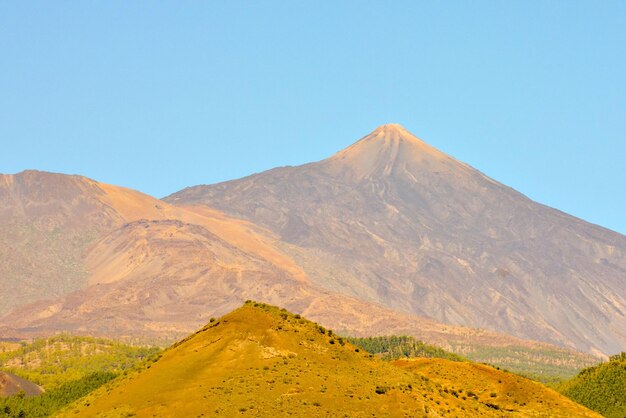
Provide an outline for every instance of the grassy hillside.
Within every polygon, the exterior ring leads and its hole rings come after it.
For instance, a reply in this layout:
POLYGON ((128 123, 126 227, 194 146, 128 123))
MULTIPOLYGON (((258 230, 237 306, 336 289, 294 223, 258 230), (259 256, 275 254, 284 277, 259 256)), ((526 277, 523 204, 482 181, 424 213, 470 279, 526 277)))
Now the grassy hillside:
POLYGON ((428 377, 433 381, 442 386, 442 390, 463 398, 472 398, 495 410, 509 413, 518 412, 524 415, 533 415, 541 411, 548 416, 556 416, 557 412, 563 415, 571 405, 559 393, 540 384, 512 373, 501 371, 485 365, 468 362, 459 362, 452 364, 448 360, 433 358, 395 360, 394 365, 428 377), (553 411, 548 414, 548 410, 553 411))
MULTIPOLYGON (((314 323, 280 309, 263 304, 247 302, 243 307, 209 324, 201 330, 163 352, 154 362, 145 363, 141 369, 120 377, 64 409, 58 416, 136 416, 140 417, 169 416, 322 416, 360 417, 365 416, 500 416, 501 412, 491 401, 449 390, 457 383, 452 380, 443 383, 426 373, 395 365, 381 360, 314 323)), ((538 384, 529 381, 485 366, 476 373, 485 371, 523 391, 529 390, 536 399, 550 398, 550 403, 518 402, 511 414, 523 416, 597 416, 592 412, 538 384)), ((461 363, 441 360, 444 371, 454 369, 461 363)), ((480 378, 476 378, 476 392, 484 393, 480 378)))
POLYGON ((30 343, 21 343, 3 344, 4 350, 0 352, 0 370, 7 371, 41 385, 46 391, 43 395, 31 398, 16 396, 0 399, 0 417, 45 417, 83 396, 122 373, 126 372, 138 364, 161 350, 155 348, 133 347, 109 340, 85 337, 56 336, 51 338, 36 340, 30 343))
POLYGON ((621 418, 626 417, 626 351, 611 357, 609 362, 600 364, 600 365, 582 370, 576 377, 559 386, 559 391, 569 397, 593 410, 598 412, 607 417, 621 418))

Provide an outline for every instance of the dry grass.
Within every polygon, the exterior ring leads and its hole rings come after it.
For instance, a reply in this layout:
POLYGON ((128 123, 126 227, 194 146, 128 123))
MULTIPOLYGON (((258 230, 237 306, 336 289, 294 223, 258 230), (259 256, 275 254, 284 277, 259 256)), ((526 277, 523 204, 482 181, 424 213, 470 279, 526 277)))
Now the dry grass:
MULTIPOLYGON (((353 417, 374 416, 378 417, 425 416, 500 416, 502 412, 484 404, 483 398, 463 397, 445 390, 440 381, 408 367, 399 367, 372 357, 324 330, 316 324, 271 306, 249 302, 239 309, 221 318, 164 352, 160 359, 103 387, 69 407, 60 416, 112 416, 167 417, 226 416, 330 416, 353 417)), ((556 404, 544 404, 536 415, 557 416, 556 404)), ((567 416, 596 416, 573 404, 567 416)), ((538 392, 549 391, 537 384, 533 387, 538 392)), ((504 373, 484 367, 496 376, 504 373)), ((452 386, 449 380, 445 386, 452 386)), ((534 411, 530 405, 527 411, 534 411)))
POLYGON ((485 405, 489 405, 496 410, 509 413, 516 413, 525 416, 546 416, 557 417, 580 416, 597 416, 590 411, 586 411, 578 404, 539 383, 511 373, 498 370, 486 365, 467 362, 452 362, 448 360, 431 358, 427 359, 398 360, 392 363, 396 366, 423 376, 428 376, 431 381, 441 385, 444 392, 452 393, 461 398, 472 398, 485 405))

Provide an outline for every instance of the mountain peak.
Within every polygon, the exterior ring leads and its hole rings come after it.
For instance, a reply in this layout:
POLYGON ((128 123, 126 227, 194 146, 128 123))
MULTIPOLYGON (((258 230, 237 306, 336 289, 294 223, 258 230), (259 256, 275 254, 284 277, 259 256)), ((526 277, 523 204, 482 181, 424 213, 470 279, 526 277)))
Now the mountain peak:
POLYGON ((404 135, 408 134, 410 136, 414 136, 404 128, 401 124, 394 123, 390 123, 388 124, 384 124, 377 127, 372 133, 385 132, 383 133, 391 134, 395 133, 396 134, 404 134, 404 135))
POLYGON ((423 143, 421 140, 414 135, 401 125, 394 123, 381 125, 372 131, 367 137, 373 136, 379 139, 383 139, 387 138, 389 139, 393 139, 423 143))
POLYGON ((342 171, 347 168, 356 174, 358 178, 374 177, 381 174, 386 176, 390 174, 394 168, 400 165, 406 168, 413 169, 427 162, 439 162, 451 159, 447 155, 426 143, 414 135, 399 124, 386 124, 378 127, 370 133, 352 145, 346 148, 324 161, 331 171, 342 171))

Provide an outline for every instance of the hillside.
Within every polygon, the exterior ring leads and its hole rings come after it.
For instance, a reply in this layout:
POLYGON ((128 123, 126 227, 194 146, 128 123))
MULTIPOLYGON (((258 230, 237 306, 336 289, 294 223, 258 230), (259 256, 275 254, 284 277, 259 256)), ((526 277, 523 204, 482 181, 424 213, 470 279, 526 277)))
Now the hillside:
MULTIPOLYGON (((445 385, 428 374, 404 369, 370 356, 324 328, 301 317, 267 305, 247 301, 244 306, 209 324, 201 330, 163 352, 162 357, 137 372, 117 379, 67 408, 60 416, 97 416, 103 414, 146 416, 237 416, 241 414, 257 416, 280 416, 288 414, 299 416, 414 416, 418 415, 499 416, 498 410, 488 398, 461 395, 453 390, 459 382, 447 381, 445 385)), ((518 402, 511 415, 558 416, 596 416, 589 411, 539 384, 483 366, 476 369, 476 373, 490 374, 511 388, 515 397, 518 390, 539 401, 518 402)), ((445 362, 442 367, 446 370, 457 368, 458 362, 445 362)), ((480 379, 476 379, 476 392, 484 392, 480 379)))
POLYGON ((31 382, 24 387, 26 398, 19 396, 19 389, 8 392, 0 390, 0 396, 10 396, 0 400, 0 417, 18 418, 25 417, 33 418, 46 417, 112 379, 116 376, 133 369, 136 365, 157 354, 160 349, 128 346, 118 342, 88 337, 75 337, 62 335, 26 343, 14 344, 0 354, 0 375, 0 386, 2 386, 2 375, 12 376, 14 381, 31 382))
POLYGON ((565 415, 565 411, 573 406, 567 403, 562 395, 537 383, 511 373, 504 372, 485 365, 467 362, 460 362, 452 363, 448 360, 433 358, 428 359, 412 359, 396 360, 393 364, 403 369, 412 371, 420 375, 427 376, 435 383, 441 385, 444 393, 448 392, 461 398, 473 399, 495 410, 504 413, 512 413, 516 412, 529 417, 541 410, 547 416, 565 415))
POLYGON ((610 361, 581 371, 577 376, 558 387, 559 391, 577 402, 601 414, 606 417, 617 418, 621 418, 626 416, 626 353, 622 353, 611 357, 610 361))
POLYGON ((101 372, 112 372, 116 373, 131 369, 136 364, 158 353, 159 349, 152 347, 136 347, 123 344, 119 342, 99 338, 59 335, 53 337, 38 339, 31 342, 24 342, 0 354, 0 370, 5 370, 37 383, 47 390, 55 389, 67 382, 79 380, 92 373, 101 372))
POLYGON ((313 283, 328 290, 380 304, 395 311, 429 317, 445 323, 489 329, 526 339, 539 340, 598 354, 626 350, 626 237, 537 203, 428 145, 398 125, 383 125, 351 146, 324 160, 295 167, 281 167, 240 179, 217 184, 189 187, 163 199, 176 205, 203 204, 270 229, 280 237, 282 250, 291 256, 308 274, 313 283))
MULTIPOLYGON (((84 177, 34 171, 26 171, 13 175, 0 175, 0 257, 4 260, 0 267, 0 293, 17 295, 13 298, 3 298, 0 304, 0 315, 10 310, 39 300, 60 297, 92 285, 107 285, 125 278, 138 269, 155 274, 165 266, 156 264, 146 265, 142 260, 150 255, 148 246, 184 247, 186 240, 167 242, 181 229, 183 234, 189 234, 185 227, 193 227, 197 236, 190 239, 197 242, 199 234, 209 248, 213 240, 231 247, 211 255, 212 260, 224 256, 223 264, 230 264, 243 270, 248 267, 256 271, 264 268, 250 265, 261 261, 274 269, 264 269, 273 274, 277 271, 300 280, 304 274, 290 260, 272 247, 253 225, 229 218, 214 210, 199 208, 195 211, 174 207, 137 191, 101 183, 84 177), (147 237, 141 235, 141 228, 149 226, 151 221, 154 225, 153 240, 146 243, 147 237), (228 251, 242 254, 236 262, 228 251)), ((54 306, 38 316, 47 317, 56 314, 59 308, 54 306)))
POLYGON ((465 361, 472 360, 477 362, 490 364, 543 383, 557 384, 573 377, 582 369, 600 362, 597 358, 546 345, 542 349, 538 346, 533 347, 509 346, 493 346, 489 347, 476 344, 464 350, 457 346, 452 353, 440 347, 428 344, 409 336, 378 336, 356 338, 351 336, 346 340, 359 347, 386 360, 392 360, 406 358, 440 358, 455 361, 465 361), (455 353, 464 352, 466 358, 455 353))
MULTIPOLYGON (((313 282, 308 274, 284 251, 277 235, 252 223, 233 218, 211 208, 173 206, 136 191, 104 184, 82 177, 39 172, 26 172, 4 177, 4 212, 20 215, 0 217, 0 223, 8 231, 14 218, 25 224, 39 225, 38 232, 30 238, 38 243, 33 246, 16 239, 12 248, 19 249, 4 267, 18 273, 22 264, 41 263, 41 271, 19 285, 28 294, 30 288, 35 289, 28 298, 47 298, 15 308, 0 319, 0 336, 5 337, 34 338, 63 332, 121 339, 128 342, 138 341, 168 344, 200 327, 211 317, 225 314, 248 299, 261 300, 283 306, 347 335, 360 336, 397 334, 406 335, 467 355, 484 351, 476 359, 495 363, 492 358, 512 358, 522 365, 535 364, 540 368, 566 358, 585 368, 596 360, 545 344, 522 340, 493 332, 443 324, 431 319, 397 312, 379 305, 325 289, 313 282), (58 261, 67 259, 69 253, 46 253, 47 248, 65 247, 64 238, 73 229, 78 235, 90 230, 94 218, 100 221, 96 237, 76 250, 77 265, 84 274, 72 286, 79 289, 64 289, 60 277, 44 275, 49 256, 58 261), (556 354, 546 358, 545 352, 556 354)), ((0 282, 7 290, 17 287, 11 276, 0 276, 0 282)))
POLYGON ((82 260, 82 255, 87 246, 107 231, 123 223, 123 219, 102 200, 105 193, 94 182, 79 176, 72 176, 32 171, 26 171, 16 175, 0 175, 0 260, 0 294, 10 294, 14 297, 0 299, 0 316, 15 307, 43 298, 59 296, 82 287, 87 277, 87 272, 82 260))

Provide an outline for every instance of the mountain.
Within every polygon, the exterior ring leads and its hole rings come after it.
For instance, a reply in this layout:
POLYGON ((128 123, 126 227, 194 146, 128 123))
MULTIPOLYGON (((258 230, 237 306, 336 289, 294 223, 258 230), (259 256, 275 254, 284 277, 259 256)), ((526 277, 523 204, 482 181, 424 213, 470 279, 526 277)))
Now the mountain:
POLYGON ((303 282, 305 274, 269 243, 273 238, 250 223, 232 219, 210 209, 200 208, 195 211, 174 207, 137 191, 104 184, 83 177, 33 171, 0 177, 0 205, 1 257, 0 292, 17 296, 2 299, 2 313, 20 307, 20 314, 9 318, 4 324, 17 329, 21 324, 33 331, 43 322, 49 323, 49 330, 89 330, 96 332, 108 327, 121 332, 126 328, 136 335, 140 329, 160 328, 179 331, 178 321, 191 321, 197 328, 199 312, 207 309, 196 300, 201 290, 208 299, 220 293, 233 293, 239 281, 249 281, 251 286, 264 286, 262 278, 281 281, 284 288, 303 282), (71 315, 66 310, 79 309, 81 317, 73 325, 71 315), (125 308, 133 302, 138 311, 129 315, 125 308), (79 292, 95 297, 90 301, 82 301, 79 292), (51 302, 69 296, 65 303, 51 302), (38 302, 37 307, 25 308, 29 303, 38 302), (180 301, 188 302, 172 309, 180 301))
POLYGON ((78 176, 71 176, 33 171, 26 171, 16 175, 0 175, 0 272, 0 294, 13 296, 0 298, 0 315, 15 307, 46 297, 59 296, 81 287, 87 275, 82 259, 82 254, 87 246, 102 234, 125 222, 120 215, 108 205, 106 191, 91 180, 78 176))
MULTIPOLYGON (((141 417, 164 416, 222 416, 251 415, 264 417, 293 415, 298 416, 439 416, 451 414, 458 416, 501 416, 505 404, 508 413, 514 416, 597 416, 596 414, 537 383, 485 366, 478 366, 473 370, 476 384, 471 392, 460 388, 459 382, 441 377, 431 379, 427 373, 393 365, 375 358, 338 338, 330 331, 297 315, 263 304, 247 302, 244 306, 209 324, 164 352, 161 358, 134 373, 119 378, 66 408, 59 416, 136 416, 141 417), (490 396, 493 390, 497 391, 497 397, 490 396)), ((441 371, 452 373, 459 363, 441 360, 441 371)))
POLYGON ((240 179, 217 184, 190 187, 165 198, 166 202, 178 205, 206 205, 270 229, 281 238, 279 247, 304 269, 313 283, 325 289, 382 305, 395 311, 429 317, 445 323, 489 329, 527 339, 540 340, 598 354, 607 354, 626 349, 626 237, 537 203, 428 145, 397 124, 381 126, 354 144, 325 160, 296 167, 281 167, 240 179))
MULTIPOLYGON (((0 249, 10 256, 2 266, 8 274, 0 277, 0 286, 6 294, 23 294, 19 305, 0 317, 1 337, 27 338, 44 337, 61 332, 122 339, 126 341, 169 343, 193 331, 211 318, 228 312, 248 299, 262 300, 283 306, 346 334, 361 336, 397 334, 406 335, 468 355, 479 352, 481 362, 513 358, 520 364, 542 367, 556 363, 577 367, 595 364, 593 358, 545 344, 522 340, 494 332, 442 324, 434 320, 394 311, 376 304, 325 289, 313 283, 309 276, 283 249, 277 236, 266 229, 203 206, 174 206, 133 190, 101 183, 84 177, 29 171, 10 176, 3 176, 1 225, 7 245, 0 249), (72 271, 78 272, 70 286, 64 287, 66 276, 72 271), (20 267, 26 265, 31 265, 26 281, 20 267)), ((17 303, 3 297, 7 303, 17 303)))
POLYGON ((626 352, 621 353, 610 357, 610 361, 583 370, 575 377, 559 386, 559 391, 577 402, 601 414, 606 417, 619 418, 626 416, 626 352))
POLYGON ((32 171, 17 174, 2 176, 0 184, 0 227, 4 241, 0 247, 3 257, 0 291, 4 294, 17 294, 17 298, 2 298, 5 313, 1 326, 31 336, 61 331, 121 336, 163 336, 170 339, 196 328, 217 311, 225 312, 242 302, 248 293, 269 299, 315 300, 308 292, 306 274, 272 245, 273 235, 247 222, 233 219, 208 208, 178 208, 133 190, 104 184, 82 177, 32 171))

